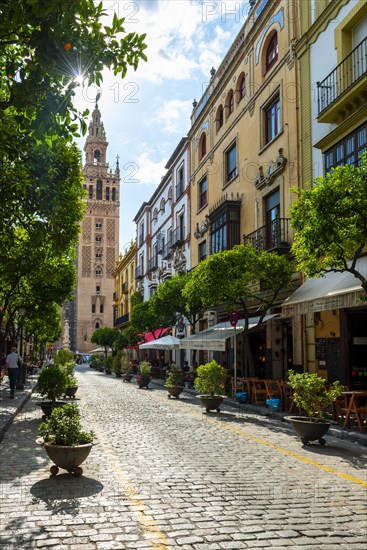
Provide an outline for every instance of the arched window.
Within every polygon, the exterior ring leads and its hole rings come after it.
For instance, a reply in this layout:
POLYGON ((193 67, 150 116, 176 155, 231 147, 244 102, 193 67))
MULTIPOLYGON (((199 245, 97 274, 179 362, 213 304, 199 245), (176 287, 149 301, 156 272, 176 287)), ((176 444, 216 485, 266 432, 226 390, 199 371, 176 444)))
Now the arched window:
POLYGON ((153 212, 153 218, 152 218, 154 222, 156 222, 158 217, 158 210, 156 207, 153 212))
POLYGON ((206 136, 205 131, 200 138, 199 147, 199 159, 201 160, 206 154, 206 136))
POLYGON ((234 97, 233 90, 230 90, 227 95, 226 100, 226 115, 227 119, 229 118, 234 109, 234 97))
POLYGON ((100 304, 100 313, 104 313, 104 305, 102 304, 100 304))
POLYGON ((165 200, 163 197, 160 204, 160 210, 163 214, 165 211, 165 200))
POLYGON ((270 40, 266 51, 265 66, 266 72, 274 65, 278 58, 278 39, 277 32, 274 32, 270 40))
POLYGON ((238 96, 238 103, 245 97, 246 93, 246 81, 244 73, 240 78, 238 84, 237 90, 238 96))
POLYGON ((95 304, 92 304, 92 313, 94 314, 96 312, 96 308, 95 304))
POLYGON ((219 129, 223 126, 223 107, 224 106, 220 105, 217 110, 216 117, 216 130, 218 133, 219 129))
POLYGON ((97 181, 96 190, 96 199, 98 200, 102 200, 102 181, 100 180, 97 181))
POLYGON ((96 294, 99 295, 101 291, 101 288, 98 284, 96 287, 96 294))
POLYGON ((95 271, 95 277, 98 278, 102 277, 102 270, 101 266, 96 266, 95 271))
POLYGON ((101 155, 101 151, 97 149, 94 152, 94 163, 96 163, 100 162, 101 155))
POLYGON ((100 327, 100 326, 99 322, 96 322, 95 325, 95 329, 99 329, 100 327))
POLYGON ((110 199, 110 188, 108 187, 106 187, 106 200, 109 201, 110 199))
POLYGON ((93 199, 93 185, 89 185, 89 199, 93 199))

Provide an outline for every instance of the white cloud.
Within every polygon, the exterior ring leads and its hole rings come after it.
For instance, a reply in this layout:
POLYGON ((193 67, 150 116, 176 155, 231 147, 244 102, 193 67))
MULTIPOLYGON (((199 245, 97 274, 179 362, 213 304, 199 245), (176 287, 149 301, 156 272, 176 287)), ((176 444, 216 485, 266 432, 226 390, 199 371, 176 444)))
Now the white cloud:
POLYGON ((156 111, 151 121, 153 123, 157 123, 162 126, 163 131, 170 133, 176 133, 186 134, 189 127, 189 119, 192 109, 192 101, 184 101, 177 99, 173 99, 173 100, 165 102, 167 103, 162 102, 162 106, 156 111))
MULTIPOLYGON (((133 185, 140 184, 145 184, 157 186, 160 182, 166 171, 165 168, 166 160, 156 162, 151 158, 152 152, 150 151, 144 151, 137 156, 135 164, 136 169, 134 174, 131 174, 129 179, 125 182, 133 185)), ((146 147, 146 144, 142 144, 142 148, 146 147)))

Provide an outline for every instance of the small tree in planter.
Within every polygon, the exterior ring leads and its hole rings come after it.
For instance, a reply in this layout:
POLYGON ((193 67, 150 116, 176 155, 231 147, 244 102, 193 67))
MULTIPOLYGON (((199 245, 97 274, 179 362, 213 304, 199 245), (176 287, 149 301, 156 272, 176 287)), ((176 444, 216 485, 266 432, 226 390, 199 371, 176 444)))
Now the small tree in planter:
POLYGON ((180 394, 181 394, 183 390, 184 376, 182 370, 177 367, 176 364, 172 363, 170 369, 165 385, 168 391, 168 395, 169 399, 172 396, 178 398, 180 394))
POLYGON ((148 387, 149 383, 151 379, 151 365, 150 363, 146 361, 142 361, 139 366, 139 371, 137 375, 137 382, 140 388, 148 387))
POLYGON ((91 449, 94 435, 93 431, 85 431, 81 424, 79 408, 76 404, 66 404, 61 407, 53 410, 48 421, 42 423, 39 427, 39 432, 43 439, 37 441, 44 446, 47 453, 56 466, 52 466, 50 469, 51 474, 55 475, 59 472, 59 467, 77 475, 81 475, 83 470, 79 466, 87 457, 91 449))
POLYGON ((194 382, 195 388, 199 391, 204 392, 204 395, 197 396, 201 399, 203 405, 208 413, 209 411, 215 409, 219 412, 220 411, 219 407, 225 396, 223 395, 225 390, 224 386, 227 375, 226 369, 213 360, 210 362, 199 366, 197 370, 197 376, 194 382))
POLYGON ((127 355, 126 356, 125 352, 121 358, 122 371, 123 381, 126 382, 130 382, 132 378, 132 368, 131 363, 127 355))
POLYGON ((65 396, 74 398, 77 390, 78 388, 78 384, 77 379, 75 376, 75 372, 74 368, 75 366, 75 362, 73 361, 69 361, 63 365, 67 378, 67 385, 66 389, 65 396))
POLYGON ((342 384, 337 381, 330 385, 327 384, 326 380, 313 373, 294 373, 291 369, 288 372, 288 382, 293 390, 293 395, 294 403, 307 415, 304 417, 288 417, 295 430, 301 437, 302 442, 307 445, 310 441, 318 439, 321 445, 325 444, 325 440, 321 437, 326 434, 330 425, 330 421, 324 421, 333 402, 341 396, 344 388, 342 384))
POLYGON ((104 360, 104 365, 105 373, 109 375, 112 371, 113 358, 112 355, 108 355, 110 356, 106 356, 104 360))
POLYGON ((122 350, 118 350, 112 360, 112 369, 115 374, 117 378, 121 378, 122 373, 124 372, 125 358, 125 352, 122 350))
POLYGON ((40 395, 48 400, 37 404, 41 407, 45 417, 49 417, 53 408, 65 404, 62 402, 57 402, 57 399, 61 398, 65 393, 67 385, 67 376, 64 368, 58 365, 50 365, 42 370, 38 377, 37 385, 40 395))

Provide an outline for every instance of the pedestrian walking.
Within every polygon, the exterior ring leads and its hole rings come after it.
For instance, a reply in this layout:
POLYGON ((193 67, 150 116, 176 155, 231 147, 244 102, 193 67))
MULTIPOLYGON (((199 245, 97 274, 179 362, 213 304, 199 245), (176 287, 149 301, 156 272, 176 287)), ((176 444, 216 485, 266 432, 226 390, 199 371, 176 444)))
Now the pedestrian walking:
POLYGON ((6 360, 6 367, 9 378, 10 392, 10 398, 13 399, 18 378, 19 368, 22 360, 18 353, 16 347, 12 347, 11 352, 7 355, 6 360))

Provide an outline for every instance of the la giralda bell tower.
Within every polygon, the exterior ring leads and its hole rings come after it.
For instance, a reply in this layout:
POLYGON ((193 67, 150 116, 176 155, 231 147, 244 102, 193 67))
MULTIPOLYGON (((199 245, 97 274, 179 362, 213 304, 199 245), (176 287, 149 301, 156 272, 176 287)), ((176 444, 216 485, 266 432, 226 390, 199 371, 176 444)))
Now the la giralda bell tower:
POLYGON ((91 343, 91 336, 96 328, 113 327, 113 303, 114 281, 112 276, 119 250, 119 210, 120 174, 118 160, 114 172, 105 160, 108 144, 98 104, 96 104, 89 127, 89 131, 84 148, 85 154, 85 164, 83 169, 84 181, 84 187, 87 191, 86 206, 86 211, 79 240, 77 256, 77 285, 75 299, 73 306, 74 311, 70 313, 75 325, 71 335, 71 348, 80 353, 88 353, 97 346, 91 343))

